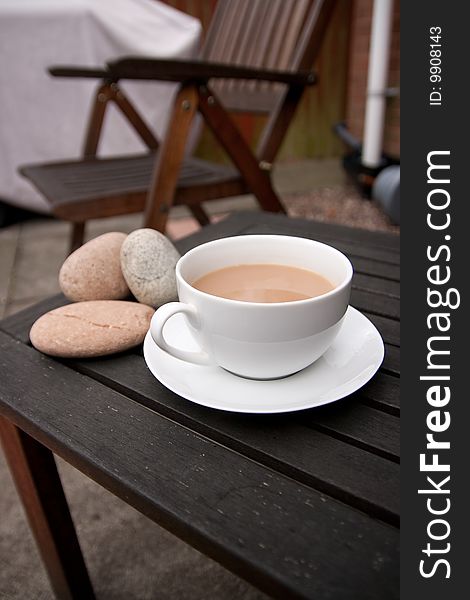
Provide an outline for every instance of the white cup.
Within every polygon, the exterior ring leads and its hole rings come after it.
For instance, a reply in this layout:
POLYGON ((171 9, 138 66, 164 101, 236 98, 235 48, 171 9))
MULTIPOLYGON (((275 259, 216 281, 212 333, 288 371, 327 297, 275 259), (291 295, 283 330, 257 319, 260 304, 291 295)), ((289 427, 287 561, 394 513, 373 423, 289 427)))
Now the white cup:
POLYGON ((240 376, 256 379, 271 379, 283 377, 299 371, 316 361, 329 347, 339 331, 348 306, 353 269, 349 260, 339 251, 328 245, 307 239, 280 235, 247 235, 216 240, 196 247, 180 258, 176 266, 176 274, 179 302, 171 302, 160 307, 152 318, 150 330, 153 339, 159 347, 176 358, 197 364, 216 365, 240 376), (222 298, 195 289, 191 283, 209 272, 226 267, 243 264, 265 264, 269 263, 304 268, 324 276, 334 285, 334 289, 320 296, 298 301, 273 303, 257 303, 222 298), (164 324, 176 313, 182 313, 186 316, 190 329, 201 348, 200 352, 189 352, 167 343, 164 336, 164 324))

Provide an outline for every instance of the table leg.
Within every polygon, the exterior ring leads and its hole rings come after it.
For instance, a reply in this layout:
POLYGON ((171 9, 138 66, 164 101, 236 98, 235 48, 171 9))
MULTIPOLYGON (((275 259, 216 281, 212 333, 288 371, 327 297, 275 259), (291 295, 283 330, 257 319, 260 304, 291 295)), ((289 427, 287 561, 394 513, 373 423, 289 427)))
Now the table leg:
POLYGON ((0 416, 0 437, 9 466, 50 580, 57 598, 67 600, 90 600, 94 598, 94 594, 78 540, 52 452, 6 419, 0 416))
POLYGON ((70 254, 80 247, 84 243, 85 227, 85 222, 72 222, 72 229, 70 241, 69 254, 70 254))

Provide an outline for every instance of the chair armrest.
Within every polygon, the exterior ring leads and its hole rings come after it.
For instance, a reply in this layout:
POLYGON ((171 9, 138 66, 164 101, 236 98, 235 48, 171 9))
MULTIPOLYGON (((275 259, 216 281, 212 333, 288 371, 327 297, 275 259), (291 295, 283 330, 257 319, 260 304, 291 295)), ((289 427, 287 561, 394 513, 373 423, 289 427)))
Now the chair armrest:
POLYGON ((242 66, 193 60, 172 60, 132 57, 126 57, 107 63, 108 71, 114 79, 138 79, 180 82, 204 82, 214 78, 247 79, 268 81, 302 86, 311 85, 317 81, 314 72, 295 72, 268 70, 242 66))
POLYGON ((60 66, 52 66, 48 68, 48 73, 55 77, 85 78, 95 78, 113 80, 114 78, 106 68, 100 68, 73 66, 62 65, 60 66))

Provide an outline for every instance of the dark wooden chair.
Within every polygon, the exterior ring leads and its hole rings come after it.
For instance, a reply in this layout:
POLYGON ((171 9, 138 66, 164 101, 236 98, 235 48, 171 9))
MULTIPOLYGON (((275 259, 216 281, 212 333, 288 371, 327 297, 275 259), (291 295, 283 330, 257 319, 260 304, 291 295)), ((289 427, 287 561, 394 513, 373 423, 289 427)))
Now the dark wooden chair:
POLYGON ((320 47, 335 0, 219 0, 199 59, 194 61, 165 60, 128 57, 108 63, 105 68, 54 67, 49 70, 53 76, 101 79, 95 97, 86 135, 82 159, 22 166, 19 171, 47 198, 54 216, 73 222, 71 249, 77 248, 83 241, 85 221, 145 210, 144 225, 164 232, 170 208, 175 204, 186 204, 202 226, 210 221, 201 205, 204 201, 253 192, 263 210, 284 213, 284 208, 271 184, 270 171, 305 87, 316 82, 311 69, 320 47), (121 79, 172 81, 180 84, 164 139, 159 142, 119 86, 121 79), (113 101, 126 117, 149 149, 147 154, 101 159, 96 156, 105 109, 113 101), (215 164, 195 158, 183 159, 187 136, 197 110, 233 162, 234 166, 215 164), (244 140, 230 116, 230 111, 253 112, 269 115, 255 153, 244 140))

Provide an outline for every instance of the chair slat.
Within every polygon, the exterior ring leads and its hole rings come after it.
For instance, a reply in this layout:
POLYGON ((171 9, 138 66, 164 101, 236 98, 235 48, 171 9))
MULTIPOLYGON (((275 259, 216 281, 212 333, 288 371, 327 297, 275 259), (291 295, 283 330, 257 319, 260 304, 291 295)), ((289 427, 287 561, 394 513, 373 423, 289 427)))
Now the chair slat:
MULTIPOLYGON (((251 18, 245 31, 245 38, 248 43, 240 45, 236 59, 239 64, 247 64, 254 67, 262 67, 264 60, 261 49, 261 44, 263 32, 270 34, 266 20, 269 12, 269 0, 260 0, 251 18)), ((253 81, 238 82, 233 80, 229 84, 229 89, 235 89, 238 87, 245 93, 249 94, 256 90, 257 82, 253 81)))
MULTIPOLYGON (((309 15, 314 9, 314 4, 322 3, 322 0, 219 0, 215 15, 202 52, 202 58, 224 63, 242 64, 247 66, 291 70, 294 66, 294 59, 298 54, 298 40, 302 37, 304 28, 311 22, 309 15)), ((270 112, 286 89, 284 85, 261 82, 252 82, 228 80, 213 83, 212 88, 230 110, 253 110, 254 105, 257 112, 270 112), (266 96, 270 96, 268 102, 266 96)))
POLYGON ((249 10, 250 4, 250 0, 238 0, 234 2, 227 0, 219 0, 203 47, 201 53, 201 58, 217 62, 221 62, 234 63, 233 57, 236 45, 240 44, 240 37, 243 33, 244 19, 249 10))
POLYGON ((273 6, 273 12, 276 11, 276 18, 272 27, 270 43, 268 51, 265 58, 265 63, 268 68, 278 68, 281 51, 282 42, 285 36, 289 24, 292 7, 296 0, 281 0, 278 6, 273 6))
POLYGON ((252 66, 252 60, 254 49, 257 45, 258 41, 258 37, 264 25, 263 21, 266 8, 266 0, 256 0, 245 18, 243 30, 243 36, 235 50, 232 60, 237 64, 242 64, 252 66))
POLYGON ((336 2, 336 0, 316 0, 312 6, 309 12, 292 60, 292 69, 301 71, 311 68, 320 48, 324 35, 336 2))
POLYGON ((306 11, 310 3, 309 0, 296 0, 291 8, 288 25, 283 38, 280 44, 280 52, 278 60, 279 68, 282 69, 292 69, 292 60, 298 38, 305 20, 306 11))
POLYGON ((263 25, 260 30, 256 47, 251 58, 254 66, 262 66, 266 67, 275 65, 269 65, 269 61, 268 50, 271 46, 275 29, 279 19, 280 10, 284 0, 272 0, 266 4, 265 14, 263 16, 263 25))
MULTIPOLYGON (((225 16, 225 21, 220 28, 219 35, 214 46, 209 49, 209 53, 207 58, 215 62, 228 63, 235 62, 236 49, 241 44, 244 33, 244 15, 248 13, 250 5, 250 0, 241 0, 237 3, 228 3, 229 6, 225 8, 224 12, 225 16)), ((231 88, 231 80, 219 80, 213 83, 213 90, 223 98, 231 88)))

